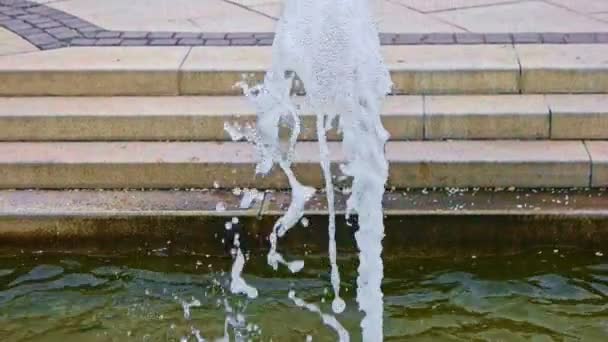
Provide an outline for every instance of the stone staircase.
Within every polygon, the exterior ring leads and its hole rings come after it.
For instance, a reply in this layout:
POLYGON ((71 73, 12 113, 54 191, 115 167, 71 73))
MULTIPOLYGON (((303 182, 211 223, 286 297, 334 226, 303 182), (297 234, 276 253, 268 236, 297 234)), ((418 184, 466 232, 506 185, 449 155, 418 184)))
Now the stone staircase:
MULTIPOLYGON (((0 57, 0 189, 153 188, 160 189, 227 187, 286 188, 286 179, 278 172, 265 177, 254 176, 255 156, 251 145, 241 142, 232 142, 223 130, 224 122, 253 123, 255 114, 233 85, 244 77, 259 79, 270 62, 270 49, 266 47, 99 47, 63 49, 0 57)), ((545 45, 482 45, 384 46, 383 51, 395 84, 394 93, 388 98, 382 114, 384 123, 391 135, 386 154, 392 164, 388 187, 405 188, 445 187, 606 187, 608 181, 608 45, 545 45)), ((320 187, 322 183, 312 115, 306 115, 295 171, 305 183, 320 187)), ((338 142, 331 142, 332 158, 336 166, 341 160, 338 142)))

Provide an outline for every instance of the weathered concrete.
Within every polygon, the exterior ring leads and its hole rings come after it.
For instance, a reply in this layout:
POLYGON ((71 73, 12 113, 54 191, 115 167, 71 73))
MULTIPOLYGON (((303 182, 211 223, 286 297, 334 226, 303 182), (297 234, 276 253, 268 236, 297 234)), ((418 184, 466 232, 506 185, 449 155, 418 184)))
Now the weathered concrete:
POLYGON ((551 139, 608 139, 608 95, 603 94, 583 95, 546 95, 547 102, 551 110, 551 139))

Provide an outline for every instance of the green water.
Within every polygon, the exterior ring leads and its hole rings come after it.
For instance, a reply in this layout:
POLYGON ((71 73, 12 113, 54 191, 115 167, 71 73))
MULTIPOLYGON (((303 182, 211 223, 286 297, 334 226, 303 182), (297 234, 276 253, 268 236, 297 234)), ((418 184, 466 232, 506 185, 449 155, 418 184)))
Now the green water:
MULTIPOLYGON (((297 296, 318 304, 328 313, 331 293, 326 257, 306 255, 304 272, 295 276, 280 271, 275 273, 266 266, 263 255, 253 257, 246 266, 246 279, 260 291, 259 299, 251 300, 225 293, 231 258, 189 254, 165 255, 164 249, 128 255, 100 256, 22 251, 4 252, 0 259, 0 341, 179 341, 182 336, 190 336, 189 342, 195 340, 191 333, 192 327, 200 330, 203 337, 212 340, 223 336, 226 317, 237 323, 227 328, 232 341, 237 335, 256 341, 304 341, 309 334, 313 341, 335 341, 336 335, 321 323, 317 315, 296 307, 287 297, 288 289, 295 289, 297 296), (181 302, 194 299, 201 301, 201 307, 192 307, 190 320, 185 318, 181 302), (226 306, 233 310, 227 314, 226 306)), ((608 258, 595 255, 595 251, 552 250, 548 249, 513 256, 428 259, 389 259, 385 261, 385 338, 390 341, 608 341, 608 258)), ((360 340, 358 325, 361 317, 354 301, 357 257, 341 255, 339 262, 343 276, 343 290, 349 308, 337 318, 351 333, 352 341, 360 340)))

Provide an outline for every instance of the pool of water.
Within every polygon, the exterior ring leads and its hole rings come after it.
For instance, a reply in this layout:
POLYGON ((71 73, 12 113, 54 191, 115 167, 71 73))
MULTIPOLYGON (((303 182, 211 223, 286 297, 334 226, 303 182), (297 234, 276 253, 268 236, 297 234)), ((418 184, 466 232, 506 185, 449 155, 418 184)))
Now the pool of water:
MULTIPOLYGON (((165 250, 159 249, 124 255, 77 255, 70 253, 31 251, 5 251, 0 258, 0 341, 167 341, 196 341, 196 333, 210 341, 229 334, 230 340, 297 341, 335 341, 336 333, 323 325, 318 315, 297 307, 287 296, 289 290, 294 290, 297 296, 320 306, 324 312, 330 312, 331 295, 327 257, 311 255, 305 256, 306 268, 296 276, 281 271, 275 272, 266 266, 264 254, 252 256, 245 268, 245 279, 259 290, 260 296, 254 300, 228 294, 227 284, 231 258, 184 252, 168 255, 165 250)), ((593 251, 536 249, 522 254, 498 257, 416 258, 385 259, 384 299, 384 331, 386 341, 564 341, 608 341, 608 258, 593 251)), ((348 306, 345 312, 337 317, 355 342, 360 340, 358 324, 361 318, 354 302, 357 255, 341 255, 339 261, 343 275, 343 290, 348 306)))

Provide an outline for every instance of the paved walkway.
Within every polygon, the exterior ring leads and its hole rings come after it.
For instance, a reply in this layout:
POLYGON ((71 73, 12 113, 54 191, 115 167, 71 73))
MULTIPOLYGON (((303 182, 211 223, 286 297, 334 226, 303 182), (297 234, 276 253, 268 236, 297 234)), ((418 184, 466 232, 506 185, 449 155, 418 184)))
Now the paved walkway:
MULTIPOLYGON (((271 45, 274 27, 283 1, 269 0, 22 0, 0 0, 0 54, 25 52, 34 48, 50 49, 68 46, 100 46, 183 45, 187 46, 206 45, 222 46, 237 45, 271 45)), ((567 43, 608 43, 608 0, 372 0, 383 44, 442 44, 567 43)))
MULTIPOLYGON (((372 0, 375 6, 376 15, 381 31, 401 33, 470 32, 494 33, 515 32, 583 32, 608 30, 608 1, 604 0, 460 0, 372 0)), ((105 28, 114 30, 235 32, 257 32, 272 31, 279 14, 282 1, 270 0, 60 0, 37 0, 58 9, 75 15, 105 28)))

